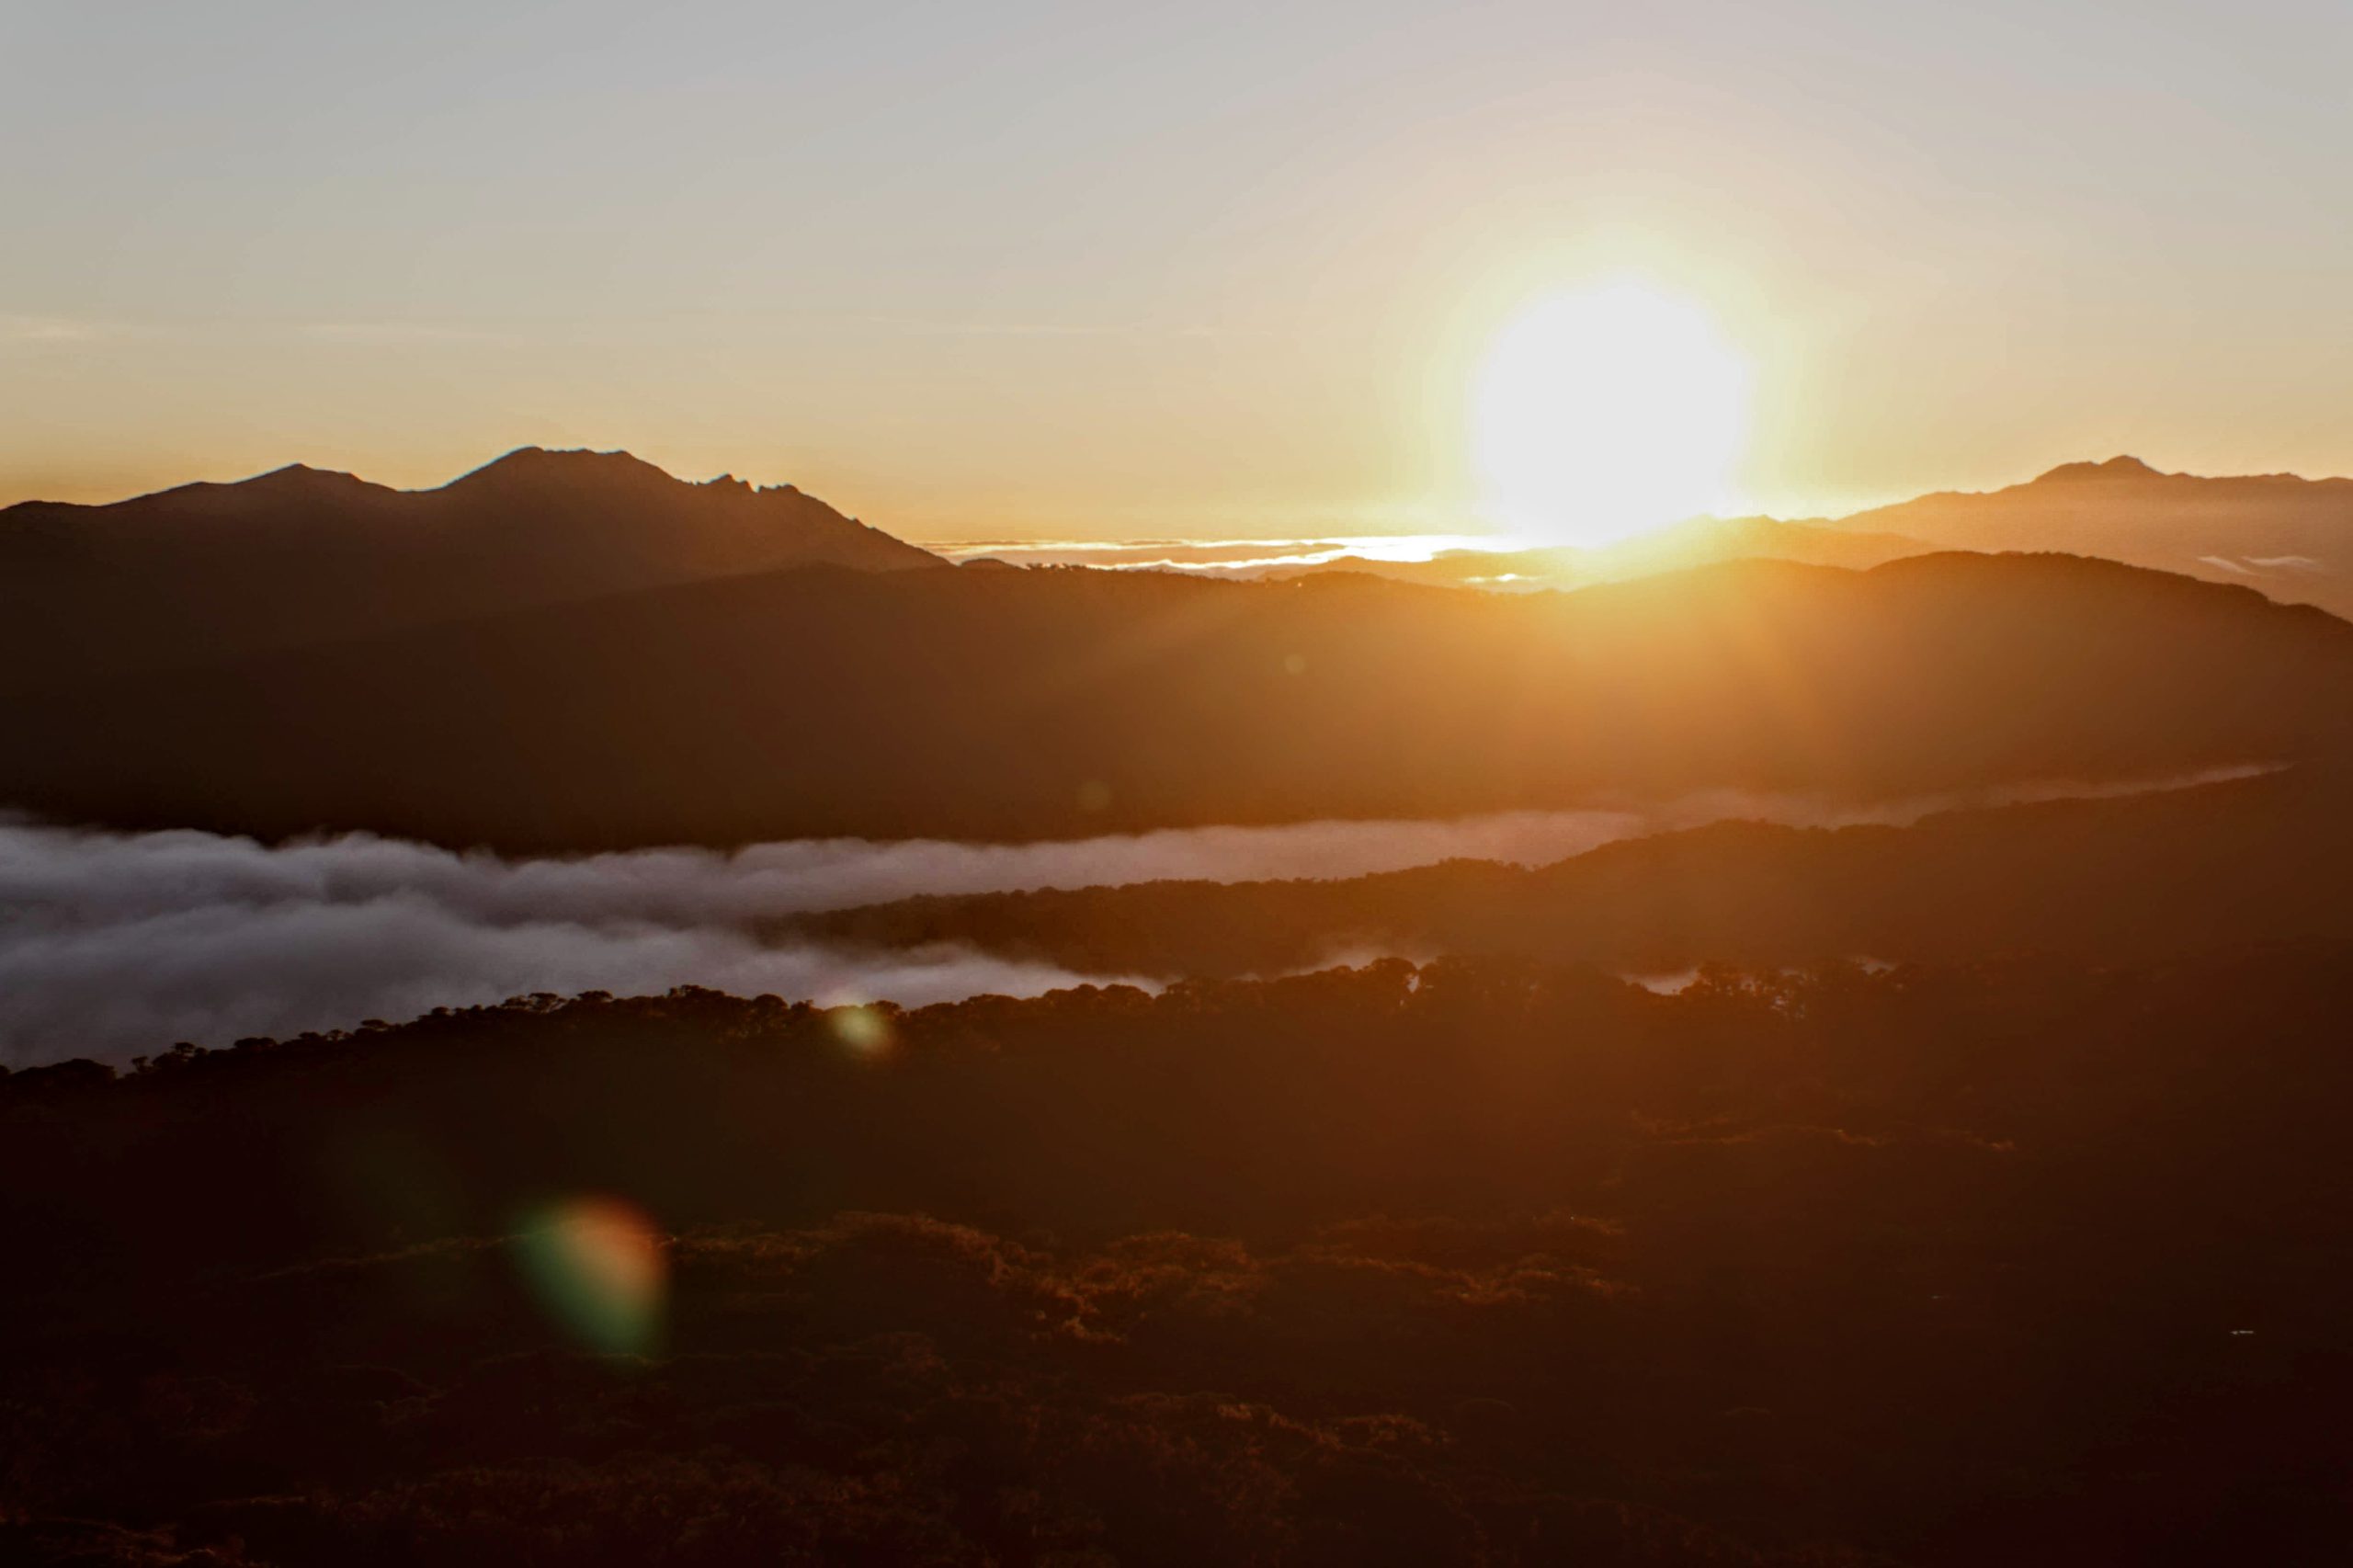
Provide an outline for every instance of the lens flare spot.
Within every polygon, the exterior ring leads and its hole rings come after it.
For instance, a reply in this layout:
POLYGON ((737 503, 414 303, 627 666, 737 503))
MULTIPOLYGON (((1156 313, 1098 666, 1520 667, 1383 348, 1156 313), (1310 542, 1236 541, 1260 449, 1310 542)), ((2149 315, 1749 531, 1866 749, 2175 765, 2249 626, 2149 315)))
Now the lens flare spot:
POLYGON ((893 1043, 895 1033, 890 1016, 880 1008, 860 1005, 833 1008, 827 1015, 827 1022, 836 1038, 852 1050, 863 1055, 880 1054, 893 1043))
POLYGON ((517 1238, 517 1256, 524 1276, 548 1314, 584 1346, 609 1354, 638 1354, 652 1349, 658 1334, 666 1285, 666 1261, 658 1232, 642 1211, 619 1199, 580 1198, 553 1205, 533 1216, 517 1238))

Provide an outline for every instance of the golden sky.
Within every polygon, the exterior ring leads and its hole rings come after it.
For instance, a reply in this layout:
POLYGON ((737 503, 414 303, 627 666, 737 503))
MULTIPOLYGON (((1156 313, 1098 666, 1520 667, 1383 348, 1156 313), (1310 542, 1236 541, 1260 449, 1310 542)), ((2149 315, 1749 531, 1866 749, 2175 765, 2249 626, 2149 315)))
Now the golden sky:
POLYGON ((1702 312, 1748 369, 1752 415, 1726 503, 1801 517, 1937 489, 2005 484, 2066 460, 2132 451, 2166 469, 2353 472, 2353 203, 2336 199, 2353 119, 2340 79, 2353 19, 2342 5, 1806 4, 1516 5, 879 6, 422 4, 366 9, 251 0, 102 7, 34 0, 0 12, 0 498, 98 499, 301 460, 402 485, 433 484, 517 445, 625 447, 683 475, 789 481, 908 536, 1256 534, 1475 527, 1472 388, 1498 332, 1536 300, 1627 278, 1702 312))

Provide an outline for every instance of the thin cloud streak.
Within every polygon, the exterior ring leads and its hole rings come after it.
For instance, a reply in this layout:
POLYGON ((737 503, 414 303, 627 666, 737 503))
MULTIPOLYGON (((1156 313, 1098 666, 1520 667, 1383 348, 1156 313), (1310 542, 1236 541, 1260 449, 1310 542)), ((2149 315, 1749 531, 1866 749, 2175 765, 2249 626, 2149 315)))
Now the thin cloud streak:
POLYGON ((56 345, 97 342, 122 335, 124 330, 120 324, 94 320, 42 315, 0 314, 0 341, 34 345, 56 345))
POLYGON ((1410 533, 1290 539, 1173 540, 970 540, 926 542, 925 547, 957 562, 984 556, 1018 565, 1083 565, 1104 569, 1174 571, 1206 575, 1255 573, 1279 567, 1321 565, 1347 556, 1383 562, 1421 562, 1452 551, 1505 551, 1529 547, 1527 540, 1502 534, 1410 533))
POLYGON ((319 322, 304 324, 297 329, 301 336, 316 344, 349 347, 426 347, 449 345, 516 346, 528 340, 514 333, 428 323, 364 322, 319 322))

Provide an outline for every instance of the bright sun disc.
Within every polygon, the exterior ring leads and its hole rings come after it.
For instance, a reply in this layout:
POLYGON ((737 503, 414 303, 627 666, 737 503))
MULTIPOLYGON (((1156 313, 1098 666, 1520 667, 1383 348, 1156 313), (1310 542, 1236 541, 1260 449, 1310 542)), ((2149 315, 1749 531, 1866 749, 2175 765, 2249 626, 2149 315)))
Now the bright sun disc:
POLYGON ((1513 531, 1564 543, 1598 546, 1654 529, 1720 506, 1748 430, 1750 378, 1747 366, 1699 309, 1636 285, 1620 284, 1543 300, 1524 311, 1501 332, 1479 370, 1472 406, 1476 461, 1496 520, 1513 531))

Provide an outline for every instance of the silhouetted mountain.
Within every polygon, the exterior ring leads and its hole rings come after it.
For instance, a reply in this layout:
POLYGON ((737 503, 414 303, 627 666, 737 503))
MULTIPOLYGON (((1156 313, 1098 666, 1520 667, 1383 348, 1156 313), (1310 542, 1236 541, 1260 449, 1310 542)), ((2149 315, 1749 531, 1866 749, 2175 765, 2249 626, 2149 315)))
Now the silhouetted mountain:
POLYGON ((1708 964, 1799 965, 1867 957, 1888 962, 1963 962, 2032 951, 2097 962, 2147 962, 2255 940, 2353 939, 2353 790, 2342 770, 2310 768, 2117 799, 2056 801, 1940 813, 1914 825, 1810 829, 1740 821, 1617 843, 1539 869, 1465 861, 1357 879, 1224 884, 1199 881, 916 899, 773 921, 767 933, 898 949, 952 942, 1004 957, 1053 961, 1082 972, 1171 978, 1276 973, 1325 964, 1347 953, 1501 955, 1665 975, 1708 964))
POLYGON ((2308 480, 2292 474, 2222 477, 2162 472, 2138 459, 2121 456, 2105 461, 2064 463, 2030 482, 1986 493, 1939 493, 1844 517, 1836 528, 1910 536, 1937 548, 1978 551, 2058 551, 2103 557, 2225 582, 2247 583, 2279 601, 2319 604, 2340 615, 2353 614, 2353 478, 2308 480))
POLYGON ((760 490, 730 477, 691 485, 625 453, 552 452, 525 448, 437 489, 406 493, 296 464, 235 484, 198 483, 103 506, 28 502, 0 511, 0 661, 14 682, 91 670, 152 668, 521 607, 814 562, 881 570, 939 564, 932 555, 851 520, 790 486, 760 490))
POLYGON ((2252 587, 2281 602, 2317 604, 2341 616, 2353 615, 2353 479, 2306 480, 2291 474, 2211 478, 2160 472, 2134 457, 2063 464, 2030 482, 1987 493, 1939 493, 1835 519, 1697 518, 1609 547, 1447 551, 1426 562, 1340 558, 1308 566, 1275 565, 1233 569, 1251 576, 1352 570, 1404 581, 1508 590, 1572 587, 1730 560, 1767 558, 1860 569, 1912 555, 1958 550, 1983 552, 2054 551, 2105 558, 2252 587))
POLYGON ((0 755, 0 801, 72 820, 289 834, 334 826, 529 851, 822 835, 1011 838, 1209 824, 1453 814, 1727 786, 1888 797, 2029 778, 2139 778, 2339 751, 2353 722, 2353 625, 2236 590, 2074 558, 1946 555, 1859 573, 1753 562, 1555 596, 1494 597, 1336 577, 1264 585, 1078 571, 768 574, 573 604, 17 699, 6 711, 15 743, 0 755))
POLYGON ((2060 485, 2086 483, 2106 483, 2150 480, 2165 477, 2162 472, 2142 460, 2129 455, 2120 455, 2102 461, 2079 460, 2058 465, 2039 477, 2034 483, 2046 485, 2060 485))

